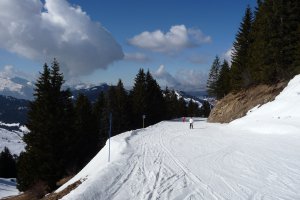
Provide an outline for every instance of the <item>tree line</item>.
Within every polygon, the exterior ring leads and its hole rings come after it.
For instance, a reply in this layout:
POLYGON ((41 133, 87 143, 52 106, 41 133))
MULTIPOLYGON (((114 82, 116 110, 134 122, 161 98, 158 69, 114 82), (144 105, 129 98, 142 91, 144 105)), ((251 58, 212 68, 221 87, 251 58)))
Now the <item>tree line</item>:
POLYGON ((200 108, 197 104, 192 101, 186 103, 182 98, 178 99, 174 91, 167 89, 162 91, 160 87, 149 71, 145 72, 141 68, 135 78, 132 90, 126 91, 121 80, 119 80, 117 86, 110 86, 106 93, 102 92, 100 93, 96 102, 92 104, 85 95, 81 94, 74 100, 69 90, 62 90, 62 86, 64 82, 63 74, 60 71, 59 64, 55 58, 50 68, 46 63, 35 85, 34 100, 30 103, 26 127, 31 131, 23 137, 26 144, 25 152, 22 152, 17 160, 17 186, 19 190, 24 191, 29 189, 38 184, 43 184, 48 192, 57 188, 57 181, 64 177, 75 174, 85 166, 97 153, 105 144, 108 138, 109 122, 109 115, 112 114, 112 136, 116 135, 125 131, 142 128, 142 116, 146 115, 145 126, 148 126, 164 120, 172 119, 184 116, 208 116, 210 111, 210 107, 208 103, 200 108))
POLYGON ((220 98, 232 91, 236 91, 260 84, 275 84, 281 81, 289 80, 295 75, 300 73, 300 1, 292 0, 257 0, 257 6, 253 12, 248 5, 233 44, 232 61, 230 68, 225 61, 221 65, 219 57, 216 57, 212 65, 207 83, 208 93, 213 96, 220 98))

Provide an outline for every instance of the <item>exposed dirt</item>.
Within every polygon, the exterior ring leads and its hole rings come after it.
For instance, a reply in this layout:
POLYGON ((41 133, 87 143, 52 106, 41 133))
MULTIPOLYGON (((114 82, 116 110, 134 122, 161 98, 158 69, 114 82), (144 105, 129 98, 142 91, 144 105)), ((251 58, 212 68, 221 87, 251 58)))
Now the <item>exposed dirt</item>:
POLYGON ((208 119, 208 122, 228 123, 238 118, 245 116, 247 112, 255 106, 262 105, 268 102, 273 101, 278 94, 287 86, 287 82, 282 82, 272 86, 266 85, 260 85, 241 91, 237 93, 231 93, 229 94, 219 101, 217 103, 213 109, 208 119))
POLYGON ((79 186, 82 182, 79 180, 74 183, 70 185, 66 188, 60 192, 58 193, 52 193, 48 195, 41 199, 44 200, 56 200, 60 199, 71 192, 73 190, 79 186))
MULTIPOLYGON (((71 192, 73 190, 79 186, 82 182, 83 181, 79 180, 74 183, 70 185, 59 193, 51 193, 46 196, 42 198, 37 198, 37 196, 36 191, 27 191, 22 194, 16 196, 4 198, 6 200, 39 200, 37 199, 46 200, 56 200, 60 199, 71 192)), ((67 178, 61 180, 59 183, 64 183, 68 181, 71 177, 67 177, 67 178)))

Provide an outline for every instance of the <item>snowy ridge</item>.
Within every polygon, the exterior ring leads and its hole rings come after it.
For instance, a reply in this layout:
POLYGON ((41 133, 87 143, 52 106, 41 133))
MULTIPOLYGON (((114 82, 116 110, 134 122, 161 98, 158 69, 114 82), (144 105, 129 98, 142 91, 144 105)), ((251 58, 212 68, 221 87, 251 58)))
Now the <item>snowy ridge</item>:
POLYGON ((183 98, 187 105, 192 99, 192 102, 198 104, 198 107, 201 108, 203 104, 199 101, 194 98, 190 97, 188 97, 184 96, 181 92, 175 91, 175 93, 177 97, 177 99, 183 98))
POLYGON ((3 128, 0 128, 0 152, 2 152, 5 146, 6 147, 7 147, 13 155, 14 154, 19 155, 25 148, 25 144, 22 139, 24 134, 28 133, 29 131, 27 127, 18 123, 14 123, 8 124, 10 123, 4 123, 0 121, 0 126, 3 128), (12 128, 15 130, 7 130, 7 128, 12 128))
POLYGON ((82 184, 62 199, 72 200, 78 199, 87 200, 92 199, 129 200, 152 199, 193 199, 202 200, 249 199, 300 199, 300 135, 299 112, 300 76, 296 76, 287 87, 274 101, 253 110, 245 117, 228 124, 211 124, 200 118, 196 119, 192 130, 188 128, 188 124, 180 121, 165 121, 144 129, 124 133, 112 138, 112 161, 107 163, 108 145, 106 145, 84 169, 66 184, 59 188, 57 192, 62 190, 70 184, 78 180, 83 180, 82 184))
POLYGON ((24 99, 29 99, 29 100, 33 99, 33 85, 31 82, 19 77, 8 77, 1 75, 0 76, 0 93, 1 95, 10 96, 17 98, 24 99))
POLYGON ((25 144, 22 139, 23 136, 23 132, 19 131, 9 131, 5 129, 1 128, 0 129, 0 152, 2 152, 5 146, 6 147, 7 147, 13 155, 14 154, 18 155, 22 152, 20 151, 24 151, 25 145, 25 144))

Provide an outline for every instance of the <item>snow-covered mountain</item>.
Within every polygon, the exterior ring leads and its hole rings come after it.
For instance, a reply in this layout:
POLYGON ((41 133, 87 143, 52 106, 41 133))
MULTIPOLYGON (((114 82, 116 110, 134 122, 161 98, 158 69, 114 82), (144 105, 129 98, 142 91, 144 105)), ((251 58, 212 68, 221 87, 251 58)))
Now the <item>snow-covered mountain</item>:
POLYGON ((0 152, 2 152, 5 146, 6 147, 7 147, 13 155, 14 154, 19 155, 21 151, 23 151, 25 147, 25 144, 22 139, 23 135, 28 132, 28 129, 23 125, 17 124, 19 123, 9 124, 1 122, 0 123, 1 127, 3 127, 4 128, 0 128, 0 152), (11 128, 13 128, 13 130, 8 130, 11 128))
POLYGON ((205 119, 195 119, 194 129, 189 129, 189 124, 180 121, 165 121, 144 129, 126 132, 112 138, 110 144, 111 152, 110 163, 108 159, 109 142, 86 167, 68 182, 55 192, 61 192, 68 186, 76 182, 81 182, 78 187, 61 199, 68 200, 76 200, 107 199, 114 200, 129 199, 133 200, 144 199, 249 199, 300 199, 299 187, 300 183, 300 102, 300 75, 295 77, 274 101, 253 109, 244 117, 227 124, 207 123, 205 119))
MULTIPOLYGON (((0 95, 6 96, 10 96, 19 99, 33 100, 34 84, 34 83, 23 78, 19 77, 7 77, 0 74, 0 95)), ((98 96, 98 94, 102 91, 106 92, 108 90, 109 86, 105 83, 99 84, 100 85, 91 84, 79 83, 81 84, 65 85, 63 87, 64 89, 69 88, 71 91, 75 99, 77 97, 79 93, 82 93, 86 95, 91 101, 95 101, 98 96)))
POLYGON ((9 96, 11 96, 19 99, 23 99, 32 100, 33 98, 33 94, 34 88, 33 83, 23 78, 17 77, 8 77, 0 76, 0 95, 9 96))
POLYGON ((177 99, 183 98, 184 100, 187 104, 191 101, 197 104, 198 104, 199 109, 201 107, 202 107, 204 101, 206 101, 203 97, 201 98, 202 97, 193 96, 183 91, 175 91, 175 93, 177 97, 177 99))
POLYGON ((106 92, 109 88, 110 86, 105 83, 103 83, 99 85, 86 84, 82 84, 71 86, 69 86, 73 95, 74 99, 78 98, 77 97, 80 93, 86 95, 89 99, 91 102, 95 102, 101 92, 106 92))

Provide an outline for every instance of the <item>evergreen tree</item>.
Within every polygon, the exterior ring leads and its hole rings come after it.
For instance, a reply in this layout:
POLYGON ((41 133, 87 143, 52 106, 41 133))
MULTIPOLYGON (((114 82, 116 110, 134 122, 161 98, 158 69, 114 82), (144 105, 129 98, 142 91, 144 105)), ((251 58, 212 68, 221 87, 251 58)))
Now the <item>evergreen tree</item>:
POLYGON ((190 100, 188 104, 187 111, 187 115, 191 117, 201 116, 200 115, 200 111, 199 107, 197 103, 193 102, 193 100, 190 100))
POLYGON ((5 178, 11 178, 16 177, 16 162, 14 158, 11 154, 8 148, 6 146, 3 151, 0 154, 0 177, 5 178))
POLYGON ((251 43, 251 39, 250 34, 253 21, 253 17, 252 15, 251 8, 248 6, 242 21, 234 43, 233 46, 234 47, 232 55, 231 76, 231 81, 232 89, 237 90, 248 86, 253 83, 252 82, 252 78, 250 73, 249 64, 249 47, 251 43))
POLYGON ((84 167, 96 154, 98 151, 98 143, 100 142, 100 138, 98 133, 97 126, 96 118, 93 114, 92 110, 92 106, 88 98, 80 93, 75 103, 75 131, 72 140, 73 140, 72 145, 74 146, 72 154, 74 155, 73 162, 75 161, 74 166, 78 169, 74 169, 77 171, 84 167))
POLYGON ((127 92, 125 90, 123 84, 121 80, 119 80, 117 86, 111 86, 109 90, 108 90, 106 102, 107 103, 106 107, 107 111, 109 111, 107 114, 108 117, 110 112, 111 114, 112 112, 112 125, 113 123, 112 130, 112 134, 113 136, 123 132, 129 130, 130 124, 129 114, 130 114, 127 92))
POLYGON ((201 117, 205 117, 205 118, 209 117, 211 110, 211 106, 209 102, 208 101, 204 101, 202 104, 202 107, 200 109, 200 115, 201 117))
POLYGON ((142 116, 145 115, 147 110, 146 105, 147 102, 146 101, 147 94, 146 93, 146 76, 143 69, 140 69, 137 75, 136 74, 135 82, 133 88, 130 93, 130 96, 132 108, 132 112, 133 128, 141 128, 142 126, 142 116))
POLYGON ((287 80, 293 77, 296 73, 297 41, 299 41, 299 35, 297 31, 299 26, 300 12, 299 1, 289 0, 285 1, 281 0, 276 1, 272 0, 264 0, 260 5, 257 10, 255 19, 253 25, 253 29, 252 34, 253 42, 250 47, 251 71, 256 82, 257 83, 268 83, 270 84, 275 83, 281 80, 287 80))
POLYGON ((156 81, 152 76, 149 71, 146 74, 146 79, 145 77, 146 85, 146 102, 147 108, 146 106, 147 122, 150 124, 154 124, 163 120, 165 116, 164 116, 166 111, 164 99, 160 87, 156 81))
POLYGON ((101 149, 105 144, 108 137, 108 132, 109 124, 108 113, 106 105, 107 105, 105 96, 103 90, 99 95, 93 107, 93 115, 95 116, 97 129, 98 131, 99 142, 98 149, 101 149))
POLYGON ((37 81, 34 95, 35 97, 34 101, 31 103, 28 118, 27 126, 31 132, 24 136, 24 140, 27 144, 25 153, 21 153, 18 164, 18 188, 23 191, 29 188, 38 182, 42 181, 46 183, 51 191, 56 188, 56 182, 65 175, 67 170, 66 168, 69 164, 71 159, 69 154, 72 149, 69 147, 68 143, 71 138, 74 131, 73 124, 74 123, 73 116, 73 105, 71 99, 70 91, 61 91, 61 87, 63 83, 63 77, 59 70, 59 65, 55 59, 50 70, 46 63, 44 69, 37 81))
POLYGON ((217 94, 217 82, 219 75, 220 65, 221 67, 220 61, 218 56, 216 56, 215 60, 214 60, 210 70, 209 76, 207 82, 207 91, 208 95, 212 96, 216 96, 217 94))
POLYGON ((164 96, 166 107, 166 116, 165 114, 166 119, 170 119, 175 118, 177 114, 176 113, 176 108, 175 110, 177 99, 177 98, 174 91, 170 91, 167 86, 166 89, 164 91, 164 96))
POLYGON ((228 62, 225 59, 221 67, 219 75, 217 82, 217 95, 216 95, 219 100, 229 93, 231 88, 230 81, 230 70, 228 62))

